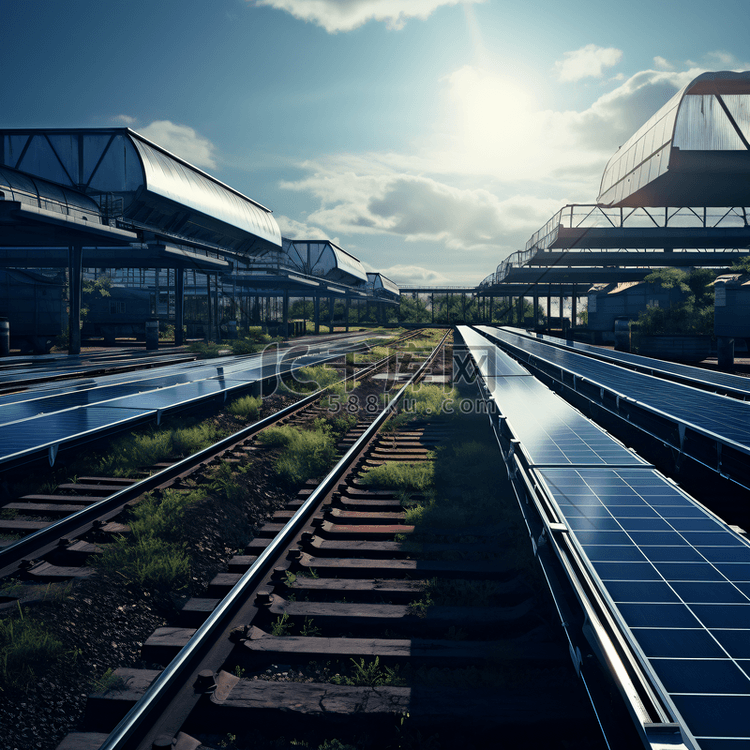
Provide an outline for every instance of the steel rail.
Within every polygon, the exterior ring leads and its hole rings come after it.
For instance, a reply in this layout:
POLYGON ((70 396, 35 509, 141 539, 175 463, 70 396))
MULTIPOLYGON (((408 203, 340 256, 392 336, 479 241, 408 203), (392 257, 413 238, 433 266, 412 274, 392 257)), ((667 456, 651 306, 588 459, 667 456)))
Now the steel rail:
POLYGON ((333 488, 392 413, 410 385, 418 380, 440 350, 451 331, 449 330, 409 380, 397 393, 300 507, 227 595, 218 605, 181 650, 146 691, 138 702, 112 731, 99 750, 123 750, 140 746, 132 742, 141 742, 148 729, 142 727, 184 676, 203 655, 209 641, 216 638, 222 631, 238 606, 260 583, 279 556, 302 529, 315 511, 319 503, 333 488))
MULTIPOLYGON (((271 415, 144 479, 20 539, 0 551, 0 577, 11 575, 18 571, 25 561, 40 557, 57 548, 61 539, 78 536, 90 530, 96 521, 107 520, 121 511, 124 505, 145 493, 155 489, 257 433, 274 423, 303 408, 322 396, 327 391, 324 387, 271 415)), ((390 355, 347 377, 343 382, 368 375, 388 362, 395 355, 390 355)))

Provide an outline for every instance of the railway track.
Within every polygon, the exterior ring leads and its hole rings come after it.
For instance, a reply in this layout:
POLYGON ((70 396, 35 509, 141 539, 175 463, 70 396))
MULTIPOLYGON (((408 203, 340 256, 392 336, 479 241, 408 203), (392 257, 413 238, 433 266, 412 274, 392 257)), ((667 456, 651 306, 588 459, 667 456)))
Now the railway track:
MULTIPOLYGON (((0 578, 23 571, 24 577, 47 581, 64 579, 74 573, 69 565, 53 565, 47 560, 35 561, 49 556, 64 561, 66 550, 75 558, 80 557, 80 541, 69 544, 70 539, 76 540, 93 530, 101 534, 117 535, 123 532, 123 525, 112 520, 130 503, 147 492, 168 488, 175 480, 209 464, 225 451, 235 449, 267 427, 294 419, 295 415, 312 407, 326 395, 324 389, 307 396, 213 445, 182 460, 145 469, 147 476, 141 479, 84 475, 59 484, 52 492, 39 491, 24 494, 0 507, 0 533, 10 537, 10 541, 0 545, 0 578)), ((344 380, 350 383, 356 378, 363 379, 386 370, 396 355, 390 355, 347 376, 344 380)), ((418 330, 399 337, 392 345, 398 346, 420 335, 418 330)))
MULTIPOLYGON (((467 509, 451 521, 419 523, 419 512, 408 518, 403 504, 432 507, 433 500, 418 489, 410 495, 366 479, 375 470, 396 465, 436 470, 435 451, 457 451, 442 488, 454 499, 475 504, 462 476, 450 487, 448 477, 467 469, 470 475, 483 470, 459 451, 455 423, 439 418, 381 432, 405 392, 401 392, 371 425, 359 424, 339 442, 346 454, 318 487, 306 487, 260 529, 255 538, 212 583, 204 597, 187 601, 177 622, 156 630, 143 646, 143 668, 115 671, 115 685, 89 697, 84 731, 67 736, 60 750, 169 747, 317 747, 456 747, 459 742, 518 741, 531 735, 544 747, 601 747, 599 732, 570 667, 568 652, 552 624, 554 617, 529 572, 530 552, 519 553, 518 538, 503 513, 477 516, 467 509)), ((464 439, 474 442, 476 421, 464 439)))

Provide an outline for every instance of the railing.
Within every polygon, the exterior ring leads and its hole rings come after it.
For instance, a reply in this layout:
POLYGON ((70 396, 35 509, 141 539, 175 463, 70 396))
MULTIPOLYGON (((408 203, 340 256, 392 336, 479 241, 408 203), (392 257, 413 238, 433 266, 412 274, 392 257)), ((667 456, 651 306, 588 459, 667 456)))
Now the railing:
POLYGON ((543 249, 549 246, 551 237, 555 236, 559 227, 568 228, 603 227, 622 228, 654 227, 659 228, 678 227, 685 228, 748 227, 748 215, 750 207, 629 207, 609 208, 594 204, 572 204, 564 207, 530 238, 526 245, 526 251, 543 249))
POLYGON ((559 229, 604 227, 615 228, 651 228, 664 229, 669 227, 680 228, 748 228, 749 207, 629 207, 609 208, 594 204, 572 204, 564 207, 530 237, 524 249, 510 255, 497 266, 496 272, 486 277, 478 286, 485 287, 501 283, 513 269, 525 265, 537 252, 547 249, 557 237, 559 229))

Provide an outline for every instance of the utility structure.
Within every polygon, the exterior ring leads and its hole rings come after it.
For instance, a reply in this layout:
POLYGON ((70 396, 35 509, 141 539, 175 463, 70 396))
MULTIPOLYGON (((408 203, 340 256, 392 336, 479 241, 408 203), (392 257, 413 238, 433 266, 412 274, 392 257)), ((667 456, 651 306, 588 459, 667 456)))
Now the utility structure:
POLYGON ((604 169, 597 204, 565 206, 531 237, 524 250, 510 256, 479 284, 478 293, 484 296, 547 296, 548 311, 552 296, 571 297, 574 312, 578 298, 591 284, 639 281, 653 269, 666 266, 704 266, 726 268, 750 252, 748 217, 750 201, 750 72, 717 72, 701 74, 680 90, 618 149, 604 169))
POLYGON ((226 295, 242 301, 283 298, 282 329, 287 332, 289 296, 313 297, 317 309, 321 297, 344 300, 347 312, 351 301, 368 298, 367 275, 359 260, 329 241, 283 240, 271 210, 129 128, 86 128, 82 129, 0 129, 0 267, 24 269, 66 269, 69 283, 69 309, 70 353, 79 353, 81 297, 84 268, 98 274, 107 269, 113 284, 140 288, 131 273, 138 269, 141 288, 147 276, 156 295, 153 313, 158 315, 162 285, 158 270, 166 269, 167 309, 174 298, 175 344, 182 344, 186 297, 205 296, 209 335, 218 331, 221 298, 226 295), (301 244, 320 255, 314 263, 295 252, 301 244), (192 271, 193 286, 186 288, 185 271, 192 271))

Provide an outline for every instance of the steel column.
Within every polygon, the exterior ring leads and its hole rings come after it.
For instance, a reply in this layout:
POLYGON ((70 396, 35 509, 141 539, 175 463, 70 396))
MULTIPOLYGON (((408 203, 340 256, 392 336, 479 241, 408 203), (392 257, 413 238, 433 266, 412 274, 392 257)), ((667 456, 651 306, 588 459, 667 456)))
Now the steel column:
POLYGON ((175 345, 181 347, 184 343, 184 269, 180 267, 175 269, 175 345))
POLYGON ((81 318, 82 296, 82 245, 69 246, 69 355, 79 355, 81 350, 81 318))

